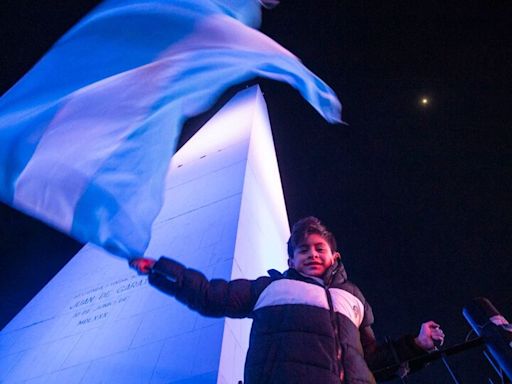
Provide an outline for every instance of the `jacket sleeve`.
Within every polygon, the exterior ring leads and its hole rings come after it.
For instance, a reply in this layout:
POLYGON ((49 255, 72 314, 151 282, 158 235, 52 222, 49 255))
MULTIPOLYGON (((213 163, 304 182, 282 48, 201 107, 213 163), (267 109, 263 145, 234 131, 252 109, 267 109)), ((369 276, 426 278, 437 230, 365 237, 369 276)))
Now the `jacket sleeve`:
POLYGON ((427 354, 424 350, 417 346, 412 335, 406 335, 396 340, 388 341, 382 344, 377 343, 375 335, 371 326, 374 321, 373 313, 370 305, 364 300, 365 311, 365 315, 359 330, 360 332, 360 338, 367 364, 372 371, 377 381, 384 381, 393 379, 397 377, 402 377, 412 371, 419 370, 423 365, 406 364, 407 360, 427 354))
POLYGON ((262 277, 256 280, 239 279, 231 281, 216 279, 209 280, 200 272, 190 269, 175 261, 162 256, 154 265, 148 277, 150 284, 163 292, 173 296, 193 310, 205 316, 216 317, 226 316, 236 318, 247 317, 252 311, 261 290, 268 284, 270 277, 262 277))
POLYGON ((407 335, 395 340, 389 341, 382 344, 378 344, 371 326, 366 326, 360 330, 360 335, 363 348, 368 366, 372 371, 377 381, 383 381, 390 380, 399 376, 402 377, 412 371, 417 370, 423 366, 415 365, 409 366, 406 361, 413 358, 426 354, 427 353, 417 346, 412 335, 407 335))

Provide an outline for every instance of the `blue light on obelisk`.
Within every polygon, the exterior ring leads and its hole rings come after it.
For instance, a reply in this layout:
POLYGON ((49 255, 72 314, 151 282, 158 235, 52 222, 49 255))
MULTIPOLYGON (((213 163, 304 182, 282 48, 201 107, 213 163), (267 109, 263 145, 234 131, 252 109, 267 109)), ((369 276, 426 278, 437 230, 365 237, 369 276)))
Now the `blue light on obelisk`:
MULTIPOLYGON (((92 245, 86 245, 57 275, 0 333, 0 383, 46 384, 51 383, 166 383, 170 384, 213 383, 236 383, 243 378, 243 368, 251 320, 217 319, 202 317, 147 284, 147 279, 129 270, 125 260, 119 259, 92 245)), ((201 270, 209 277, 230 279, 242 277, 254 278, 266 273, 269 268, 285 269, 286 265, 286 243, 289 233, 286 211, 265 102, 258 88, 253 87, 238 94, 174 155, 168 175, 164 207, 153 225, 152 239, 146 254, 152 257, 168 255, 193 268, 201 270)))

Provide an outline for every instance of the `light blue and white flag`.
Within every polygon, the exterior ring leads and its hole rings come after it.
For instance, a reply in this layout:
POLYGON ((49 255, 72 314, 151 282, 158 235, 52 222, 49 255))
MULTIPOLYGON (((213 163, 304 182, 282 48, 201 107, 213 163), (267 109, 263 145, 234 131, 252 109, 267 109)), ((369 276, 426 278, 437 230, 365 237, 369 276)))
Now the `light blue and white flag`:
POLYGON ((227 88, 258 76, 286 82, 293 86, 330 122, 340 122, 341 106, 330 88, 301 64, 296 57, 272 40, 256 30, 260 20, 260 3, 256 0, 110 0, 103 3, 74 27, 10 90, 0 100, 0 199, 18 209, 38 218, 83 242, 92 242, 120 256, 129 257, 142 255, 149 241, 151 226, 161 207, 165 175, 183 124, 187 119, 208 109, 227 88))

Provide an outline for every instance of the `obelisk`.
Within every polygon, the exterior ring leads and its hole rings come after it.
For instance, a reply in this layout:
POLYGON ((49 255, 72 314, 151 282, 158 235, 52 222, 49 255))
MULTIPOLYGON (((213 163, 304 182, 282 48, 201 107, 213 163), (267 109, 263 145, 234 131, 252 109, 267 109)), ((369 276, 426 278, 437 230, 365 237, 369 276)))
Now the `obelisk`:
MULTIPOLYGON (((218 383, 233 384, 243 379, 243 368, 251 320, 203 317, 148 285, 146 277, 137 275, 128 269, 127 262, 91 245, 86 245, 32 300, 0 333, 0 383, 67 383, 160 383, 175 384, 218 383)), ((271 268, 282 269, 286 268, 286 244, 289 228, 275 151, 265 102, 258 87, 252 87, 237 94, 174 155, 168 174, 163 208, 153 225, 152 236, 146 255, 155 258, 166 255, 203 272, 210 278, 257 278, 271 268)))

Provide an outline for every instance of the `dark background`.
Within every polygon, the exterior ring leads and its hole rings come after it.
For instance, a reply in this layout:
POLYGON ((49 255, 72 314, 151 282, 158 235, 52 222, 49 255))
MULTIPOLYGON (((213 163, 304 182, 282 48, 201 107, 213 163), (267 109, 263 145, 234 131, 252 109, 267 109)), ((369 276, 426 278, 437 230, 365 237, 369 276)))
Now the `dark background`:
MULTIPOLYGON (((512 66, 511 7, 507 1, 466 2, 371 2, 328 0, 285 0, 277 9, 265 13, 261 30, 290 50, 336 91, 344 106, 344 119, 349 125, 328 125, 291 87, 268 81, 261 81, 270 114, 290 222, 309 214, 320 217, 336 234, 350 278, 358 284, 372 304, 376 318, 375 331, 382 338, 417 332, 420 323, 434 318, 445 329, 447 347, 464 341, 470 329, 460 311, 474 296, 487 296, 502 313, 512 319, 511 274, 511 186, 512 102, 510 80, 512 66), (429 97, 430 104, 422 107, 420 98, 429 97)), ((8 322, 81 247, 77 242, 1 204, 0 209, 0 265, 3 275, 0 281, 0 328, 8 322)), ((12 86, 69 28, 99 2, 95 1, 8 1, 2 3, 0 72, 2 93, 12 86)), ((497 379, 478 350, 449 359, 463 383, 487 383, 487 376, 497 379)), ((410 383, 451 383, 441 362, 437 362, 409 379, 410 383)))

